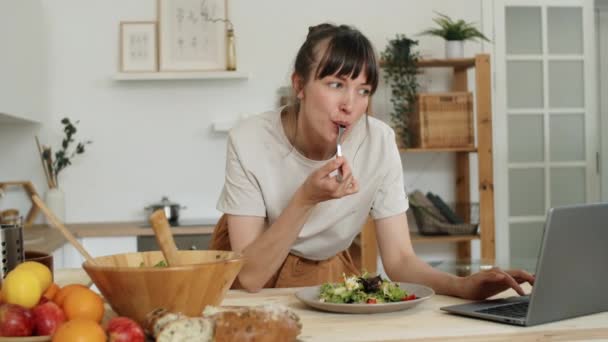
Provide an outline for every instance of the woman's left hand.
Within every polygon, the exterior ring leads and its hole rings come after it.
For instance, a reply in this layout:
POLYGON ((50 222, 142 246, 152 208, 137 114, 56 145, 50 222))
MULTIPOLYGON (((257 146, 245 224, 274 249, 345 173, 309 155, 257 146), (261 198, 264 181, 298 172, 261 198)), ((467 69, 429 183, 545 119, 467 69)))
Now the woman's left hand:
POLYGON ((519 284, 527 282, 533 285, 535 279, 533 275, 523 270, 503 270, 497 267, 488 270, 484 270, 464 278, 460 293, 460 297, 467 299, 478 300, 488 298, 509 288, 513 288, 519 295, 526 295, 519 284))

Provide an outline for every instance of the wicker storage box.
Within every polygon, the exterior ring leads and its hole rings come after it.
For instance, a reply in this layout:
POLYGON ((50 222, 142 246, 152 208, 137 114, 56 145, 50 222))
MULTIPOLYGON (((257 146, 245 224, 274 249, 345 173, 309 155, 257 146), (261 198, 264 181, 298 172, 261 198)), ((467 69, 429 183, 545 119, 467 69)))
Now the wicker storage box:
POLYGON ((437 148, 470 147, 474 147, 474 139, 472 94, 469 92, 451 92, 449 93, 426 93, 418 94, 416 107, 414 112, 410 114, 409 127, 412 147, 423 148, 437 148))

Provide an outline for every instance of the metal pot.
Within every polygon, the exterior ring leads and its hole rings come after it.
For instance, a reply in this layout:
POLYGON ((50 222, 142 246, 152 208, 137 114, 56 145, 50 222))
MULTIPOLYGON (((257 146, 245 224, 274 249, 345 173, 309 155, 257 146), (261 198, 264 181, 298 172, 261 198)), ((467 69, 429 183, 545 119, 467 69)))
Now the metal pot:
POLYGON ((149 214, 159 209, 164 210, 167 220, 171 223, 177 223, 179 219, 179 211, 182 209, 186 209, 186 207, 170 201, 167 196, 163 196, 160 203, 151 204, 144 209, 150 212, 149 214))

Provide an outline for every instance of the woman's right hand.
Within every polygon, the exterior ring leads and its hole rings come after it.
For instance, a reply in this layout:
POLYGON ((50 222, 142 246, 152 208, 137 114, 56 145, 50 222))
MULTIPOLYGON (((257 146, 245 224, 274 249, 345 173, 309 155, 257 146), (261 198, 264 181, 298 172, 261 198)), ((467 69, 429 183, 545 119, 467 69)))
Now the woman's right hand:
POLYGON ((325 201, 344 197, 358 192, 359 186, 357 181, 352 174, 350 167, 344 157, 338 157, 333 159, 310 175, 300 187, 298 191, 301 199, 304 203, 313 205, 325 201), (337 178, 331 173, 340 168, 342 172, 342 182, 339 182, 337 178))

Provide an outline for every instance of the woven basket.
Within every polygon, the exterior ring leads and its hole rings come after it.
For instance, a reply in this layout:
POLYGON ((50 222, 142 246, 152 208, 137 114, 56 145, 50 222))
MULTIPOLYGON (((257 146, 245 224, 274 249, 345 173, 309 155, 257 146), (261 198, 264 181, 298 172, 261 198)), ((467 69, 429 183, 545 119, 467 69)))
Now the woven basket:
POLYGON ((415 109, 410 115, 409 129, 411 136, 412 147, 425 148, 439 148, 474 147, 473 108, 472 94, 469 92, 451 92, 449 93, 424 93, 418 94, 415 109))

